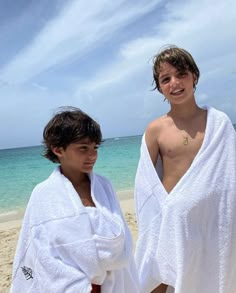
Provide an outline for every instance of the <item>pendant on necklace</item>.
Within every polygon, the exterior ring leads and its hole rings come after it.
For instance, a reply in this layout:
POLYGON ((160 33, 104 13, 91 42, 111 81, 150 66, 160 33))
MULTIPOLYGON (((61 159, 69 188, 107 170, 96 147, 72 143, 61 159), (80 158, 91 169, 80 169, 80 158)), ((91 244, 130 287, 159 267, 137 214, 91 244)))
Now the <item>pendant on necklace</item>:
POLYGON ((188 136, 185 136, 183 140, 183 144, 186 145, 188 145, 188 136))

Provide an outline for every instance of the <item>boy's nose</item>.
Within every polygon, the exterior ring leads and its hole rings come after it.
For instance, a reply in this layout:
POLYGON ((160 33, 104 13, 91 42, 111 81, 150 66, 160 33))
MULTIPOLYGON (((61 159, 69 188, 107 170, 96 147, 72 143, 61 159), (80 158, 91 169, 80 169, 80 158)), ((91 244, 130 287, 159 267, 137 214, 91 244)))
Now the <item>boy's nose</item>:
POLYGON ((89 158, 96 158, 97 156, 97 150, 90 150, 90 152, 88 154, 89 158))
POLYGON ((171 80, 171 86, 173 87, 177 87, 175 86, 179 85, 179 79, 175 77, 172 77, 171 80))

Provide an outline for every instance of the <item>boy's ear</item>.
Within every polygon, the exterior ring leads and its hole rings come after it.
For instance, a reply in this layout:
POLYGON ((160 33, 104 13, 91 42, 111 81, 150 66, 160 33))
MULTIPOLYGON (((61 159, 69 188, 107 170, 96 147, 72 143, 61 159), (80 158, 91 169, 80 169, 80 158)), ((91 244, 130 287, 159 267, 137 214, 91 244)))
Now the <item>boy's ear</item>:
POLYGON ((65 150, 61 147, 56 147, 52 146, 51 149, 51 150, 59 159, 61 157, 64 151, 65 150))
POLYGON ((194 73, 193 76, 193 82, 194 86, 196 86, 198 81, 197 77, 194 73))

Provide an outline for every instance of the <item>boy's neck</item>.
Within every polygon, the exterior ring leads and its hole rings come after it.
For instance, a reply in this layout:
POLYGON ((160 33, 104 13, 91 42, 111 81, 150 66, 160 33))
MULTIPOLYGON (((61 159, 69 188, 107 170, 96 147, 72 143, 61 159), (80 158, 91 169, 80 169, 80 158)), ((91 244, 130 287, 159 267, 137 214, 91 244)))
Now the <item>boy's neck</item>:
POLYGON ((68 179, 70 180, 73 185, 73 186, 77 186, 81 184, 82 183, 89 181, 89 177, 88 174, 84 173, 75 173, 69 172, 61 166, 60 165, 60 170, 63 175, 68 179))
POLYGON ((202 110, 195 102, 187 105, 171 105, 171 109, 168 114, 169 115, 174 118, 179 119, 187 120, 192 118, 201 112, 202 112, 202 110))

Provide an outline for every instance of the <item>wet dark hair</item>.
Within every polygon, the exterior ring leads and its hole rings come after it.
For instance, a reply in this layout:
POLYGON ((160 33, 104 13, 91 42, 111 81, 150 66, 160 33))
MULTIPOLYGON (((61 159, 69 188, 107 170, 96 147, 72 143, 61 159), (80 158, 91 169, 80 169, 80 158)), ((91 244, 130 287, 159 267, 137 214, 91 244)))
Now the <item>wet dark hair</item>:
POLYGON ((158 54, 154 56, 153 61, 153 77, 154 89, 157 89, 160 93, 161 91, 159 81, 159 77, 161 66, 164 62, 168 63, 173 66, 178 70, 180 71, 184 71, 188 70, 196 76, 196 81, 194 85, 194 89, 196 85, 200 76, 200 72, 193 58, 190 53, 185 50, 174 45, 168 45, 163 48, 158 54))
POLYGON ((62 107, 48 123, 45 127, 43 133, 43 137, 44 151, 43 156, 55 163, 59 163, 58 157, 55 155, 51 149, 53 147, 61 147, 65 150, 69 144, 77 142, 85 138, 89 138, 93 142, 99 145, 102 141, 102 135, 99 124, 95 121, 89 116, 85 113, 79 109, 74 107, 62 107))

